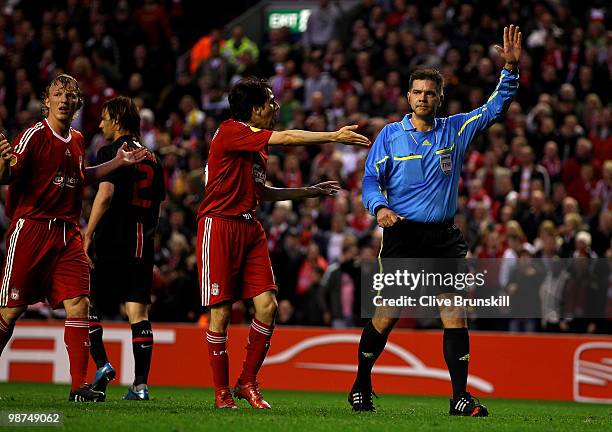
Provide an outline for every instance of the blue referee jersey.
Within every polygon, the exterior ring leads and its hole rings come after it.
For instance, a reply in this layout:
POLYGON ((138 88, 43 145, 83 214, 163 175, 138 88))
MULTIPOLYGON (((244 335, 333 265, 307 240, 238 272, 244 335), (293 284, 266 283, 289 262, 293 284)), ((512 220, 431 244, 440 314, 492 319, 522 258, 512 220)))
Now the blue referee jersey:
POLYGON ((432 130, 425 132, 417 131, 411 121, 411 114, 406 115, 401 122, 396 122, 386 125, 381 131, 371 148, 366 161, 365 172, 362 183, 364 205, 372 215, 378 206, 388 207, 400 216, 412 221, 421 222, 442 222, 454 217, 456 211, 459 181, 465 154, 474 137, 502 117, 518 87, 518 73, 511 73, 503 68, 497 87, 484 105, 470 112, 435 119, 432 130))

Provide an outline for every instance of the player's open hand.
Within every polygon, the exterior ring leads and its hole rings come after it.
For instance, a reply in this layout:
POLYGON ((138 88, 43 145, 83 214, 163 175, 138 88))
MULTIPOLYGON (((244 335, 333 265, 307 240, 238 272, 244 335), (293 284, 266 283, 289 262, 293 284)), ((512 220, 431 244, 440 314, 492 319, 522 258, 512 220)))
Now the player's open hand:
POLYGON ((393 226, 397 221, 402 218, 392 210, 388 208, 383 207, 376 213, 377 223, 383 228, 387 228, 393 226))
POLYGON ((495 44, 495 48, 503 59, 509 64, 515 65, 519 62, 522 49, 521 45, 522 41, 522 34, 519 30, 518 26, 511 25, 508 27, 504 27, 503 40, 503 47, 495 44))
POLYGON ((322 182, 309 187, 310 190, 314 193, 313 197, 322 196, 334 196, 340 191, 341 187, 337 181, 325 181, 327 182, 322 182))
POLYGON ((369 147, 371 144, 370 140, 366 137, 354 131, 358 128, 358 125, 350 125, 343 127, 336 132, 336 137, 335 142, 337 142, 348 145, 353 145, 369 147))
POLYGON ((123 165, 132 165, 142 161, 146 159, 149 155, 149 151, 145 147, 141 147, 135 150, 129 150, 128 144, 124 144, 117 152, 117 158, 121 161, 123 165))
POLYGON ((8 163, 13 157, 13 150, 10 144, 6 138, 1 132, 0 135, 0 155, 5 163, 8 163))

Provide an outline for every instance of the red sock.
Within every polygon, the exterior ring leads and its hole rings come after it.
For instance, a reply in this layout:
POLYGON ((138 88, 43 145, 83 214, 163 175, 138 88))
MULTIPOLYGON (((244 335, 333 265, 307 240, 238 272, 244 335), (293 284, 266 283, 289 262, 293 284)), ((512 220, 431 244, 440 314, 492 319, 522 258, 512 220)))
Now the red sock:
POLYGON ((90 344, 88 331, 89 325, 87 316, 82 318, 67 318, 65 321, 64 341, 67 349, 70 363, 70 371, 72 382, 71 391, 74 391, 85 383, 89 354, 89 346, 90 344))
POLYGON ((262 365, 268 351, 273 330, 273 326, 265 324, 254 318, 251 325, 246 348, 247 353, 243 365, 243 369, 239 380, 239 384, 244 384, 256 381, 256 376, 262 365))
POLYGON ((3 350, 8 343, 12 335, 14 327, 14 323, 10 324, 6 323, 6 322, 0 314, 0 355, 3 350))
POLYGON ((229 361, 226 344, 227 340, 227 333, 219 333, 207 330, 206 337, 209 354, 210 363, 212 371, 215 390, 229 387, 229 361))

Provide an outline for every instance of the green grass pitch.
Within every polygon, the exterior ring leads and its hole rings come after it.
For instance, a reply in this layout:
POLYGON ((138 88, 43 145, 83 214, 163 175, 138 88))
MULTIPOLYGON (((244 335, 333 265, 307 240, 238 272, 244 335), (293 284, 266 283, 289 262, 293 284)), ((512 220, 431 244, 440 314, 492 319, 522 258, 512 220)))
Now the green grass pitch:
MULTIPOLYGON (((351 413, 345 394, 278 391, 265 391, 266 398, 274 408, 269 412, 252 410, 244 401, 238 401, 240 409, 232 411, 214 410, 211 389, 151 387, 152 400, 148 402, 121 401, 127 389, 117 386, 109 386, 106 403, 67 403, 68 387, 60 385, 25 383, 0 383, 0 412, 61 412, 65 415, 63 427, 47 427, 42 430, 93 431, 231 431, 329 431, 338 432, 346 430, 393 431, 447 431, 451 432, 474 431, 612 431, 612 406, 556 402, 522 401, 495 399, 482 400, 492 413, 490 418, 452 418, 448 416, 448 398, 426 397, 383 395, 376 401, 378 413, 351 413)), ((41 430, 41 427, 22 427, 13 430, 41 430)))

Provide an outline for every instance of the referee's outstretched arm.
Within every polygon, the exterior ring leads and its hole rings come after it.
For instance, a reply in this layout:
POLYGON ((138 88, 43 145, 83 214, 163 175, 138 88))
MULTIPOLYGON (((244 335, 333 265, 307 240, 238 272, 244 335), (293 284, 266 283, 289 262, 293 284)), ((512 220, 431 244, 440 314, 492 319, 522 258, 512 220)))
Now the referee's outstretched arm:
POLYGON ((511 101, 515 97, 518 87, 518 62, 520 58, 522 36, 518 27, 511 26, 504 29, 504 45, 495 47, 500 55, 505 61, 505 65, 501 72, 499 81, 495 89, 484 105, 470 112, 450 116, 449 121, 457 130, 457 144, 468 147, 475 136, 486 129, 496 120, 500 119, 507 109, 511 101))

